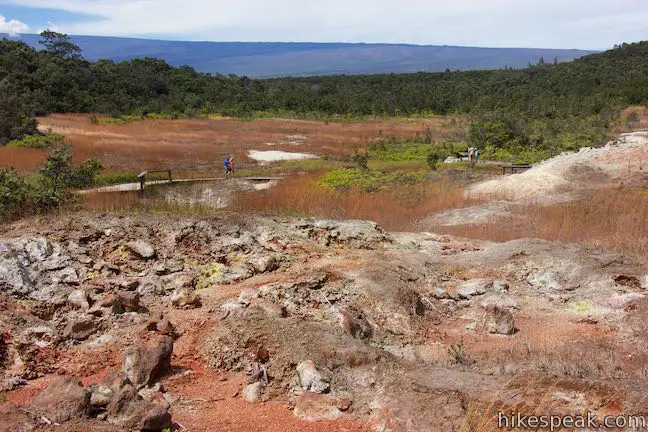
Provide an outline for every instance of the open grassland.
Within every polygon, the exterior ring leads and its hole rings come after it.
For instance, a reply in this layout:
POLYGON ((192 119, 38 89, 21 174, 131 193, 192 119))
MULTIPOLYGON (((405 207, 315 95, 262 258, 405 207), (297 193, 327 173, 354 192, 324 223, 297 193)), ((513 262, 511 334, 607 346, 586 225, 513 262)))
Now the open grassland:
MULTIPOLYGON (((278 119, 240 120, 224 118, 211 119, 167 120, 149 119, 121 124, 95 124, 90 115, 53 115, 39 119, 40 128, 62 134, 73 149, 76 162, 95 156, 101 159, 107 173, 138 172, 142 170, 160 168, 188 168, 208 171, 215 168, 220 172, 222 156, 229 154, 234 155, 239 165, 248 163, 247 150, 277 150, 297 152, 311 152, 331 158, 343 158, 353 154, 355 150, 381 137, 410 137, 428 132, 437 140, 446 135, 450 129, 444 117, 336 122, 322 122, 278 119)), ((44 151, 22 148, 0 148, 0 161, 21 171, 33 170, 44 160, 44 151)))
POLYGON ((181 205, 163 199, 158 187, 150 189, 143 197, 135 192, 126 193, 122 192, 90 194, 84 196, 83 207, 88 210, 101 211, 121 211, 152 214, 194 215, 206 215, 230 211, 248 214, 258 214, 278 216, 295 216, 340 219, 359 219, 376 221, 387 230, 404 231, 415 229, 415 222, 431 213, 471 205, 478 201, 465 198, 462 187, 463 180, 440 174, 432 178, 398 184, 385 184, 384 180, 391 180, 390 176, 366 180, 376 182, 349 186, 333 186, 326 183, 327 178, 337 182, 336 174, 341 171, 302 171, 291 176, 265 191, 240 190, 233 194, 229 208, 222 210, 199 203, 181 205), (366 185, 370 185, 371 192, 367 191, 366 185))
MULTIPOLYGON (((99 155, 106 167, 97 185, 136 181, 135 176, 140 170, 164 167, 174 167, 174 178, 221 177, 220 158, 230 151, 238 160, 237 177, 286 174, 288 179, 265 191, 242 191, 234 197, 228 210, 249 213, 374 220, 390 230, 414 230, 416 221, 436 212, 468 206, 476 202, 464 197, 463 186, 488 176, 498 175, 499 167, 485 164, 472 167, 465 164, 442 165, 436 172, 429 169, 423 157, 429 145, 417 144, 405 152, 397 150, 400 143, 387 147, 375 144, 380 138, 426 136, 433 142, 442 141, 462 128, 455 118, 377 120, 331 123, 297 120, 264 119, 247 121, 224 118, 201 120, 176 120, 150 119, 120 124, 94 124, 89 115, 54 115, 40 119, 41 127, 62 134, 73 148, 76 161, 99 155), (249 149, 312 152, 326 157, 321 159, 290 161, 260 166, 247 159, 246 154, 249 149), (354 153, 365 148, 370 152, 366 170, 360 170, 351 159, 354 153)), ((641 189, 607 189, 585 199, 548 207, 529 205, 523 212, 495 223, 449 227, 424 227, 437 232, 500 241, 529 237, 586 244, 597 247, 648 256, 648 223, 644 216, 648 210, 648 193, 641 189)), ((220 210, 201 205, 191 206, 174 204, 151 197, 142 200, 137 194, 115 193, 84 197, 84 208, 105 211, 121 210, 178 214, 209 214, 220 210)), ((23 171, 34 169, 43 161, 43 149, 0 147, 0 162, 23 171)), ((648 127, 648 109, 637 107, 624 110, 620 130, 648 127)))

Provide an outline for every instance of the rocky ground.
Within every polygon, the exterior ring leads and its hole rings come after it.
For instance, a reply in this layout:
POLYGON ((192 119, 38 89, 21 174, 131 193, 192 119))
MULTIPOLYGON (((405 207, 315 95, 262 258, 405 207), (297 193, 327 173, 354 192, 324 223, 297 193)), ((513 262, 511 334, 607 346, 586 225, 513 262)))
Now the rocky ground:
POLYGON ((648 284, 646 263, 625 256, 529 239, 503 243, 468 240, 426 233, 387 233, 372 222, 259 218, 232 214, 206 219, 77 214, 24 221, 0 227, 0 401, 1 430, 117 431, 122 430, 253 431, 495 431, 494 412, 519 408, 528 411, 576 413, 589 409, 601 414, 643 412, 645 399, 648 284))

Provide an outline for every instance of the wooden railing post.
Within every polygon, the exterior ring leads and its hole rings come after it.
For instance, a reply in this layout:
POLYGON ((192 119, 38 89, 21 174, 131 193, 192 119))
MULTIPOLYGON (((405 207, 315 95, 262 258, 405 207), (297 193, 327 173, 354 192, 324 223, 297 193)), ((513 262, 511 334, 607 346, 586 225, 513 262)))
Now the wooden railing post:
POLYGON ((148 172, 144 171, 137 176, 140 182, 140 193, 143 194, 145 186, 145 177, 147 173, 148 172))

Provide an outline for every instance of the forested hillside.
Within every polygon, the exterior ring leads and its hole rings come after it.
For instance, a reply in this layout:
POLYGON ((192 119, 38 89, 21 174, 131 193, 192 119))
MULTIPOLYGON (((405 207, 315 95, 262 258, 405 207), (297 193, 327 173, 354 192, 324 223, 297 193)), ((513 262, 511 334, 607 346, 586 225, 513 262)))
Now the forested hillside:
POLYGON ((64 35, 46 31, 42 37, 42 50, 38 51, 19 41, 0 40, 0 144, 34 131, 33 116, 56 112, 94 112, 112 115, 162 113, 177 116, 195 116, 208 113, 244 116, 260 111, 277 114, 315 117, 376 115, 380 116, 467 113, 474 117, 471 139, 495 152, 502 150, 501 157, 521 151, 541 151, 551 154, 562 149, 595 143, 621 108, 629 104, 648 104, 648 42, 626 44, 607 52, 591 55, 570 63, 552 64, 543 62, 525 69, 488 71, 291 78, 255 80, 244 77, 201 74, 189 67, 175 68, 160 60, 151 58, 119 63, 104 60, 89 62, 83 59, 79 48, 64 35))
MULTIPOLYGON (((316 75, 426 72, 435 72, 447 70, 470 70, 497 69, 505 67, 524 67, 531 63, 536 63, 540 57, 561 61, 569 61, 594 52, 570 49, 495 48, 393 44, 337 43, 222 42, 169 41, 97 36, 76 36, 71 36, 71 41, 81 47, 85 58, 92 61, 106 59, 118 62, 147 57, 159 58, 174 66, 189 65, 200 72, 244 75, 252 77, 312 76, 316 75)), ((40 35, 22 34, 20 39, 33 47, 39 48, 40 35)))

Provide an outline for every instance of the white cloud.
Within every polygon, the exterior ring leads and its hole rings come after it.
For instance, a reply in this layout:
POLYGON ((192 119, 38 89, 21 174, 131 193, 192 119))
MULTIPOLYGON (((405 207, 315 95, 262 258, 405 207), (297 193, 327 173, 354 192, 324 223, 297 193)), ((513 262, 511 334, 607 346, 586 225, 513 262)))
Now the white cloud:
POLYGON ((75 34, 110 35, 161 35, 198 40, 241 41, 313 41, 394 42, 457 45, 568 48, 606 48, 618 43, 648 39, 648 2, 635 0, 513 0, 399 0, 324 0, 306 3, 302 0, 131 0, 3 0, 23 6, 58 9, 99 18, 56 24, 62 31, 75 34))
POLYGON ((14 19, 7 21, 4 16, 0 15, 0 33, 5 33, 10 35, 8 36, 16 36, 22 33, 25 33, 29 31, 29 27, 24 23, 14 19))

